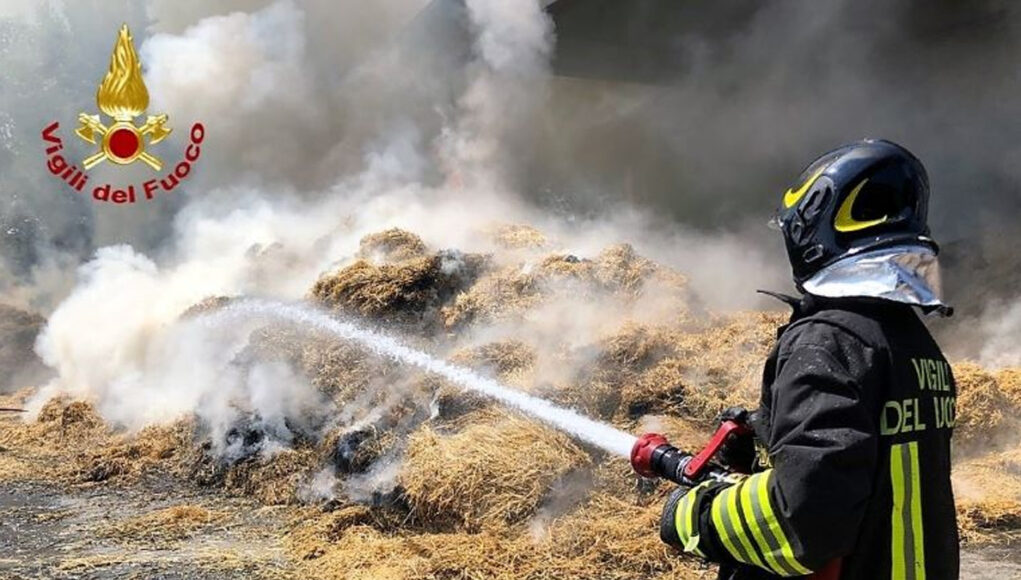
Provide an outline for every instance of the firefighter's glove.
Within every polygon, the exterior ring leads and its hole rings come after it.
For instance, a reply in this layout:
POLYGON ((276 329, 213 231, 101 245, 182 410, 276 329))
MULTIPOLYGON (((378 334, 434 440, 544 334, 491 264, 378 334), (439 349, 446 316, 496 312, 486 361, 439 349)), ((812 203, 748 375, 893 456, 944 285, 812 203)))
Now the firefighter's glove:
MULTIPOLYGON (((742 434, 732 433, 720 449, 717 455, 717 461, 725 467, 736 472, 751 473, 755 461, 756 453, 754 441, 755 437, 754 432, 750 431, 742 434)), ((722 412, 718 418, 720 423, 730 420, 750 426, 755 417, 755 413, 740 407, 731 407, 722 412)))
POLYGON ((700 546, 699 522, 703 509, 711 505, 712 498, 720 491, 731 484, 714 480, 706 480, 691 488, 681 486, 669 496, 661 516, 660 525, 660 537, 663 542, 682 551, 705 557, 705 553, 700 546))

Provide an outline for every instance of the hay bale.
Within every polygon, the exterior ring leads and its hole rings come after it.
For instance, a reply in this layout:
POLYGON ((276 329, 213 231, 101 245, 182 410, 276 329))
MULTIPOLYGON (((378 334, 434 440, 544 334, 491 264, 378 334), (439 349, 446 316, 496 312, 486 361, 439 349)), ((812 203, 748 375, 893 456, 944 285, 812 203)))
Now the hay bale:
POLYGON ((493 372, 501 376, 506 376, 521 371, 530 369, 536 363, 536 353, 534 348, 519 340, 511 339, 487 343, 480 346, 460 350, 451 355, 450 360, 454 364, 479 368, 493 372))
POLYGON ((219 296, 209 296, 185 310, 180 316, 181 320, 192 318, 213 312, 229 305, 239 299, 237 297, 219 296))
POLYGON ((473 322, 498 321, 522 317, 524 313, 555 297, 563 297, 571 300, 586 296, 611 297, 624 304, 631 303, 647 289, 654 291, 657 311, 673 310, 680 314, 687 299, 686 281, 682 275, 639 256, 630 245, 622 244, 606 248, 594 259, 588 259, 569 254, 556 253, 545 256, 536 263, 522 263, 503 267, 486 273, 444 310, 444 321, 448 329, 457 328, 473 322))
POLYGON ((35 339, 47 321, 38 314, 0 303, 0 392, 5 392, 9 389, 16 388, 35 382, 48 371, 34 351, 35 339))
POLYGON ((259 362, 278 361, 286 363, 290 366, 297 366, 300 362, 305 350, 309 344, 319 344, 337 341, 326 336, 314 334, 308 332, 291 324, 271 322, 252 331, 244 351, 238 355, 237 363, 253 364, 259 362))
POLYGON ((589 369, 590 374, 579 379, 584 386, 606 384, 608 396, 617 398, 617 420, 633 420, 647 414, 681 414, 702 422, 710 422, 724 408, 737 405, 753 408, 758 404, 761 368, 775 339, 775 328, 782 322, 778 315, 752 313, 713 318, 699 327, 685 330, 664 326, 652 326, 629 323, 600 341, 595 365, 589 369))
MULTIPOLYGON (((55 397, 44 404, 35 421, 27 420, 19 414, 0 414, 0 449, 4 450, 0 455, 0 479, 5 481, 30 479, 62 482, 71 478, 73 454, 104 444, 111 432, 90 404, 73 401, 66 397, 55 397)), ((20 406, 30 395, 26 390, 17 396, 3 397, 5 405, 20 406)))
POLYGON ((624 324, 617 332, 603 339, 600 343, 601 351, 599 355, 599 363, 607 367, 632 372, 639 372, 648 368, 655 362, 671 351, 670 334, 664 328, 647 326, 628 322, 624 324))
POLYGON ((492 400, 480 394, 468 391, 458 386, 445 382, 437 382, 437 387, 431 405, 436 411, 436 419, 445 423, 460 424, 474 419, 477 414, 484 413, 493 408, 495 404, 492 400))
POLYGON ((147 427, 136 433, 119 433, 95 446, 84 446, 77 450, 69 466, 68 480, 81 482, 104 482, 111 479, 127 482, 137 481, 144 476, 157 472, 180 472, 182 462, 186 461, 192 450, 194 439, 195 423, 192 418, 178 420, 170 425, 155 425, 147 427))
MULTIPOLYGON (((535 351, 523 342, 515 340, 507 340, 488 343, 484 345, 458 350, 448 358, 454 364, 478 369, 482 373, 495 375, 505 384, 523 390, 530 390, 530 375, 537 357, 535 351)), ((491 399, 448 382, 433 378, 426 379, 433 392, 432 405, 438 418, 444 422, 458 421, 470 414, 491 408, 494 404, 491 399)))
POLYGON ((194 449, 192 437, 195 423, 190 419, 183 419, 168 425, 147 427, 136 433, 117 432, 109 428, 91 404, 62 397, 55 397, 44 404, 34 422, 22 422, 0 429, 0 444, 14 448, 24 457, 31 458, 36 478, 58 481, 62 483, 101 483, 110 480, 130 483, 156 471, 178 473, 181 463, 194 449))
MULTIPOLYGON (((958 523, 965 541, 984 543, 997 540, 1005 534, 1021 535, 1021 447, 1016 446, 1006 451, 996 451, 971 458, 956 457, 952 476, 958 515, 958 523)), ((976 448, 986 452, 987 447, 976 448)))
POLYGON ((62 408, 59 420, 60 424, 63 429, 77 429, 92 430, 104 423, 91 403, 80 401, 73 401, 62 408))
POLYGON ((586 282, 593 283, 596 279, 596 266, 593 261, 570 254, 552 254, 542 259, 536 268, 537 275, 546 282, 552 281, 571 282, 586 282))
POLYGON ((547 256, 539 265, 537 269, 540 276, 551 281, 582 282, 583 288, 591 292, 600 291, 631 297, 638 296, 647 282, 654 278, 676 289, 683 289, 687 283, 685 278, 678 273, 657 264, 637 254, 630 244, 617 244, 603 249, 595 259, 586 259, 568 254, 547 256))
POLYGON ((504 267, 483 274, 468 288, 457 295, 453 302, 445 307, 442 312, 444 326, 448 329, 457 329, 475 322, 486 322, 502 320, 518 316, 541 302, 545 293, 535 274, 525 271, 521 265, 504 267))
POLYGON ((568 383, 543 383, 536 386, 533 390, 534 394, 558 405, 575 409, 583 414, 604 420, 611 420, 616 413, 621 401, 619 384, 595 378, 588 377, 568 383))
POLYGON ((630 244, 618 244, 605 249, 600 253, 595 262, 595 277, 604 288, 631 293, 639 292, 644 281, 661 269, 651 261, 638 255, 630 244))
POLYGON ((529 249, 546 247, 548 243, 546 236, 536 228, 528 225, 520 224, 505 224, 493 228, 490 233, 491 237, 496 244, 503 248, 512 250, 519 249, 529 249))
POLYGON ((441 252, 434 255, 420 257, 397 263, 374 264, 365 260, 360 260, 334 273, 323 276, 314 285, 311 292, 312 299, 333 310, 355 313, 365 317, 390 323, 430 325, 436 321, 439 309, 477 277, 485 262, 485 257, 457 252, 441 252))
POLYGON ((410 441, 406 461, 400 478, 416 521, 449 529, 475 531, 490 526, 521 521, 533 514, 555 481, 571 471, 589 463, 589 457, 567 436, 519 417, 507 416, 492 424, 473 424, 456 434, 444 436, 427 427, 416 433, 410 441))
POLYGON ((380 423, 353 428, 339 428, 328 433, 319 446, 323 464, 332 466, 337 472, 345 474, 365 472, 378 460, 397 446, 397 433, 393 431, 394 424, 380 423))
MULTIPOLYGON (((382 381, 389 385, 397 383, 406 375, 405 371, 397 363, 366 351, 361 345, 345 342, 339 342, 336 338, 327 336, 307 335, 298 348, 299 352, 295 365, 319 391, 328 396, 338 405, 342 406, 365 392, 374 388, 382 381)), ((386 394, 387 389, 376 389, 381 397, 386 394)))
MULTIPOLYGON (((670 334, 675 360, 671 370, 685 385, 682 407, 693 419, 710 420, 722 409, 732 406, 758 407, 762 367, 775 341, 775 330, 787 320, 784 314, 761 312, 748 312, 712 318, 703 328, 670 334)), ((654 390, 652 377, 644 377, 643 385, 654 390)), ((663 409, 669 412, 677 410, 663 409)))
POLYGON ((91 402, 75 401, 63 396, 59 396, 51 399, 44 404, 37 416, 38 434, 44 436, 55 434, 62 438, 86 439, 106 434, 109 429, 91 402))
MULTIPOLYGON (((656 364, 661 357, 670 353, 669 335, 663 329, 629 322, 593 345, 581 348, 570 354, 565 364, 579 369, 576 375, 565 380, 562 384, 546 385, 539 388, 537 393, 558 403, 604 419, 612 419, 621 409, 622 403, 629 405, 634 401, 625 401, 627 391, 633 390, 643 371, 656 364)), ((628 412, 631 419, 653 411, 649 405, 638 403, 628 412)))
POLYGON ((956 419, 954 439, 956 443, 967 446, 979 443, 985 444, 1016 426, 1018 422, 1016 418, 1021 409, 1012 399, 1016 394, 1012 372, 1002 375, 1007 379, 1010 391, 1010 397, 1001 387, 998 376, 969 361, 952 364, 953 375, 957 386, 956 419))
POLYGON ((1004 396, 1008 399, 1015 410, 1021 410, 1021 368, 1006 368, 1000 370, 996 376, 996 380, 999 387, 1004 396))
POLYGON ((261 502, 268 505, 294 504, 298 501, 297 490, 304 480, 314 471, 321 467, 319 452, 311 446, 304 445, 299 447, 281 450, 269 457, 253 457, 233 464, 227 467, 222 479, 223 488, 229 493, 252 497, 261 502))
POLYGON ((420 237, 410 232, 397 228, 392 228, 384 231, 366 235, 360 241, 357 257, 372 261, 402 261, 422 257, 427 253, 427 247, 420 237))
POLYGON ((708 391, 699 389, 691 383, 689 365, 674 356, 661 360, 623 387, 622 398, 622 410, 631 418, 637 418, 647 414, 664 414, 683 413, 689 416, 700 418, 713 412, 719 403, 708 391))

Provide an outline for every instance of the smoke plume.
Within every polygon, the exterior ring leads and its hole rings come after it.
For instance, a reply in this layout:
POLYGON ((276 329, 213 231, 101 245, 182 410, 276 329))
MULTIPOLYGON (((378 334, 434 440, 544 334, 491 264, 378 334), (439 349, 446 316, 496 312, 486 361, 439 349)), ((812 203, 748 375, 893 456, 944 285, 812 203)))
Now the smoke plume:
MULTIPOLYGON (((547 233, 559 251, 588 258, 615 242, 630 242, 644 255, 689 274, 693 303, 711 310, 763 307, 754 288, 788 286, 781 243, 764 225, 786 183, 817 153, 862 136, 890 137, 913 149, 931 169, 933 234, 945 243, 951 301, 978 324, 979 340, 950 342, 958 352, 1005 365, 1018 361, 1017 258, 1005 250, 1016 237, 1018 204, 1021 102, 1016 66, 1021 10, 995 1, 921 9, 915 0, 754 5, 720 24, 710 6, 661 36, 665 71, 649 84, 632 83, 594 62, 585 78, 555 74, 579 30, 610 19, 522 0, 386 1, 166 2, 145 3, 62 2, 19 4, 0 12, 0 48, 7 82, 0 86, 0 216, 4 237, 0 286, 4 301, 43 312, 50 318, 35 350, 58 375, 36 399, 64 391, 94 399, 105 418, 133 429, 198 410, 220 442, 242 414, 257 415, 283 444, 303 428, 285 420, 309 415, 322 401, 305 379, 268 362, 242 372, 230 366, 248 343, 175 322, 186 309, 206 297, 246 295, 298 300, 322 272, 352 262, 362 236, 393 226, 416 232, 432 247, 484 252, 493 250, 485 228, 498 223, 529 223, 547 233), (168 112, 174 131, 167 150, 179 149, 190 123, 201 120, 208 128, 201 164, 187 186, 144 206, 110 208, 57 188, 45 170, 37 132, 54 118, 69 126, 79 111, 90 111, 120 21, 132 26, 151 98, 150 112, 168 112)), ((554 303, 532 339, 590 338, 605 322, 659 315, 654 298, 646 311, 614 311, 598 299, 554 303)), ((479 334, 513 337, 521 328, 495 326, 479 334)), ((961 331, 953 325, 940 329, 951 338, 961 331)), ((614 51, 612 34, 602 49, 614 51)))

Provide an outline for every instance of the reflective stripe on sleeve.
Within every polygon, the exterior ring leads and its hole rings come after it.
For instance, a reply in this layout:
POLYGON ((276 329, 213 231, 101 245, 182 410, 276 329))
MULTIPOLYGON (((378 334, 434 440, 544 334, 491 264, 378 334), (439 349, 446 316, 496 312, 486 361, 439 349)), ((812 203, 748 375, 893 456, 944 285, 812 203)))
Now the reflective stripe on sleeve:
POLYGON ((745 518, 759 549, 764 556, 768 566, 763 566, 774 573, 783 576, 794 576, 810 574, 811 570, 802 565, 794 555, 794 551, 771 504, 769 490, 769 483, 774 471, 770 469, 751 476, 742 490, 741 504, 745 518))
POLYGON ((921 489, 919 472, 918 441, 894 445, 890 448, 890 469, 892 492, 891 537, 891 580, 925 580, 924 539, 921 506, 921 489))
POLYGON ((771 571, 782 576, 796 576, 802 574, 788 563, 784 557, 780 541, 773 533, 772 529, 767 525, 761 525, 765 520, 765 513, 760 500, 757 486, 761 485, 768 478, 763 474, 758 474, 748 480, 748 489, 741 494, 742 510, 748 521, 753 535, 768 564, 771 571))
POLYGON ((684 551, 703 557, 706 555, 697 547, 701 537, 698 532, 698 524, 695 511, 697 494, 701 488, 707 487, 711 483, 707 481, 692 489, 682 498, 675 509, 674 518, 674 526, 684 551))
POLYGON ((755 562, 746 547, 745 543, 738 539, 738 533, 735 528, 740 525, 739 514, 730 512, 729 501, 733 496, 736 488, 732 486, 724 490, 713 499, 711 510, 712 521, 717 532, 726 549, 736 560, 742 563, 755 565, 755 562))

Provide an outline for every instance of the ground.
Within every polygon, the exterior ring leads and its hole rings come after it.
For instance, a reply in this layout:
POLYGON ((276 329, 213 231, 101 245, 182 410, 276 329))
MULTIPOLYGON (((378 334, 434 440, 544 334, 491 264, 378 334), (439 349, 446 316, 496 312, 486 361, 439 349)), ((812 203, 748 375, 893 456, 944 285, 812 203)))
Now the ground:
POLYGON ((0 578, 164 578, 169 579, 292 578, 294 565, 287 559, 282 545, 285 523, 280 508, 259 506, 248 501, 199 490, 187 482, 149 479, 127 488, 70 488, 49 483, 30 482, 8 483, 0 487, 0 510, 4 515, 0 530, 0 578), (174 511, 227 513, 221 521, 154 522, 139 526, 154 513, 174 511))

